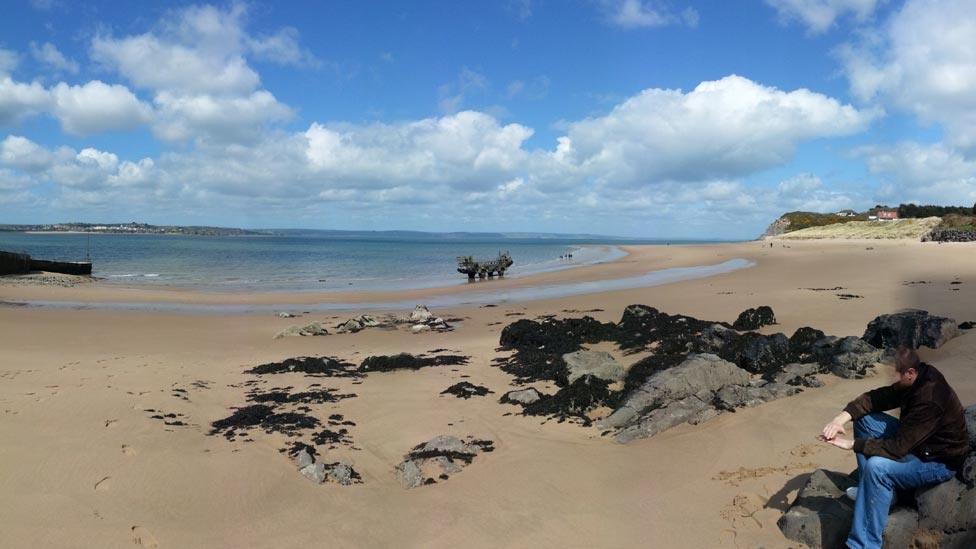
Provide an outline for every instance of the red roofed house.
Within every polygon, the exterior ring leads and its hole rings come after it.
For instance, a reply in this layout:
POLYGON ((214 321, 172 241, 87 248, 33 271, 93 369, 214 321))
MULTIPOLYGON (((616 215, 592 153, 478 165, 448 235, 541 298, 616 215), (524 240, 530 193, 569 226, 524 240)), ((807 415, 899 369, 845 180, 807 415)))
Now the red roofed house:
POLYGON ((897 210, 883 210, 879 209, 876 213, 879 220, 894 220, 898 219, 898 215, 897 210))

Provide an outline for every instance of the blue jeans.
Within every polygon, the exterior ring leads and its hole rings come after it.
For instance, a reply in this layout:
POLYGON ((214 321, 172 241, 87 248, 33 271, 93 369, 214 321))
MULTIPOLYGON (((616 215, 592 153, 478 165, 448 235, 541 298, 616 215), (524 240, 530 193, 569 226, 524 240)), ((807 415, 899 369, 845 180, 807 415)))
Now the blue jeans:
MULTIPOLYGON (((858 491, 851 530, 847 539, 847 546, 852 549, 881 548, 882 537, 895 489, 912 489, 944 482, 952 478, 955 473, 939 462, 923 462, 911 453, 898 461, 878 456, 866 457, 862 454, 856 453, 859 475, 858 491)), ((873 413, 864 416, 854 422, 854 437, 859 438, 870 438, 881 439, 895 437, 900 422, 892 416, 882 413, 873 413)))

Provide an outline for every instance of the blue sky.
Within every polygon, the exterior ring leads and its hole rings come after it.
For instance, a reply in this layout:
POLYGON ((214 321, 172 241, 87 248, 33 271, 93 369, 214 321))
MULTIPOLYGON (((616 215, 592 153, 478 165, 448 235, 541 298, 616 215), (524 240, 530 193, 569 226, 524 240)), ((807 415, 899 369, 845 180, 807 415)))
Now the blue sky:
POLYGON ((501 0, 497 2, 157 3, 33 0, 7 6, 0 27, 0 223, 131 220, 254 227, 585 232, 648 237, 751 238, 784 210, 827 210, 908 201, 947 204, 976 203, 976 3, 972 0, 776 0, 693 2, 658 0, 501 0))

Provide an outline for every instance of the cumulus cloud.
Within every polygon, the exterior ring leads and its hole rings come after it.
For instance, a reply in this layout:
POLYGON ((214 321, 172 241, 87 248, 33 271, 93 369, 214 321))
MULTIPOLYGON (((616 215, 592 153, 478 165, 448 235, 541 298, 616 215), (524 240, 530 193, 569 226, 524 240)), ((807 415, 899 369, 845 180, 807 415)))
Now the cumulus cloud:
POLYGON ((54 45, 48 42, 39 46, 33 40, 30 44, 30 51, 35 60, 47 67, 55 72, 64 72, 76 75, 79 71, 79 66, 77 62, 64 56, 54 45))
POLYGON ((849 15, 859 22, 867 20, 884 0, 766 0, 766 3, 775 9, 778 15, 783 22, 797 21, 806 26, 809 32, 816 34, 823 33, 832 27, 836 21, 842 17, 849 15))
POLYGON ((581 169, 599 180, 618 185, 643 185, 663 180, 690 181, 737 177, 788 161, 799 143, 812 138, 846 135, 863 130, 874 116, 871 112, 861 111, 827 96, 803 89, 786 92, 733 75, 717 81, 703 82, 691 91, 648 89, 618 105, 607 115, 571 123, 563 150, 574 154, 581 169))
POLYGON ((859 149, 856 153, 865 158, 869 170, 882 178, 882 186, 879 195, 879 200, 949 205, 969 205, 976 202, 976 160, 967 159, 962 153, 943 143, 923 144, 912 142, 904 142, 890 146, 872 146, 859 149))
POLYGON ((45 111, 49 107, 51 99, 49 92, 40 83, 34 82, 30 83, 16 82, 8 76, 0 76, 0 126, 6 126, 34 114, 45 111))
POLYGON ((65 132, 78 135, 86 135, 106 131, 128 130, 150 121, 152 111, 149 106, 143 103, 126 87, 118 84, 109 85, 98 80, 94 80, 80 86, 75 86, 59 83, 51 89, 53 100, 53 114, 60 122, 65 132))
POLYGON ((321 62, 299 45, 297 30, 285 28, 273 34, 253 36, 246 31, 247 11, 243 4, 234 4, 225 9, 209 6, 193 6, 172 12, 149 32, 130 36, 98 35, 91 42, 91 53, 95 60, 116 71, 136 86, 151 91, 158 115, 153 126, 154 132, 163 139, 175 141, 189 140, 254 142, 268 125, 289 119, 293 111, 267 90, 260 89, 260 76, 247 62, 247 56, 286 65, 317 66, 321 62))
POLYGON ((976 13, 970 0, 909 0, 883 28, 860 43, 842 48, 841 53, 853 93, 862 101, 877 101, 914 114, 925 123, 939 123, 945 130, 950 145, 976 153, 976 94, 971 93, 976 86, 976 13))
POLYGON ((14 51, 0 48, 0 76, 9 75, 16 67, 19 63, 19 55, 14 51))
POLYGON ((0 143, 0 164, 27 172, 41 172, 51 166, 54 156, 47 150, 32 141, 21 136, 9 135, 0 143))
POLYGON ((692 28, 697 27, 699 20, 699 14, 694 8, 689 7, 677 14, 663 3, 653 0, 598 0, 607 22, 613 25, 628 29, 660 27, 677 24, 683 24, 692 28))

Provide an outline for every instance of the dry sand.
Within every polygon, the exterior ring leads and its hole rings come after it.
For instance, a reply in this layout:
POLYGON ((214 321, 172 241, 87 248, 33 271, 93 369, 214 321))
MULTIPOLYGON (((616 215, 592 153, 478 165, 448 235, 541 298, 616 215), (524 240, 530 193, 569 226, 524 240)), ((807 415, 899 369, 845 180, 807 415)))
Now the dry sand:
MULTIPOLYGON (((272 340, 273 333, 297 322, 352 316, 319 314, 284 320, 268 315, 212 315, 0 307, 0 511, 4 546, 11 547, 387 547, 790 547, 774 524, 813 468, 853 469, 853 455, 815 442, 817 432, 852 396, 886 382, 885 374, 855 382, 825 376, 826 387, 620 446, 590 428, 507 414, 518 409, 496 402, 512 385, 510 376, 491 366, 502 326, 519 318, 595 309, 598 320, 618 320, 625 305, 641 302, 669 312, 731 322, 745 307, 772 305, 781 324, 763 329, 788 333, 806 324, 836 335, 860 335, 874 315, 915 306, 960 320, 976 320, 976 245, 846 241, 640 247, 620 262, 497 282, 504 285, 619 277, 666 267, 711 264, 733 258, 753 259, 755 267, 709 278, 661 286, 483 308, 436 310, 439 315, 465 318, 454 332, 421 334, 373 329, 354 334, 272 340), (448 348, 471 357, 470 365, 371 375, 357 386, 347 379, 310 380, 290 373, 270 384, 302 388, 315 381, 359 396, 314 409, 320 419, 339 412, 357 424, 349 430, 356 446, 323 452, 330 461, 348 457, 364 478, 359 486, 315 485, 300 475, 291 460, 279 452, 287 438, 255 432, 253 443, 206 436, 210 424, 244 402, 246 367, 301 355, 333 355, 358 363, 365 355, 426 351, 448 348), (394 478, 393 468, 411 447, 438 434, 471 435, 492 440, 497 448, 445 482, 405 491, 394 478), (461 379, 490 387, 496 394, 464 400, 438 393, 461 379), (183 414, 187 427, 167 427, 144 409, 183 414), (836 293, 863 296, 842 301, 836 293)), ((0 286, 0 301, 51 299, 86 301, 282 302, 282 297, 113 288, 94 284, 72 287, 0 286)), ((970 332, 923 356, 944 371, 965 404, 976 402, 976 334, 970 332)), ((332 296, 289 295, 291 304, 336 299, 332 296)), ((394 296, 422 301, 429 289, 394 296)), ((356 295, 360 300, 389 300, 389 295, 356 295)))

